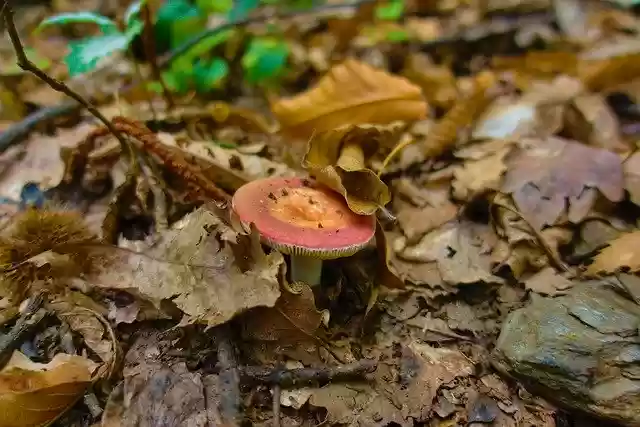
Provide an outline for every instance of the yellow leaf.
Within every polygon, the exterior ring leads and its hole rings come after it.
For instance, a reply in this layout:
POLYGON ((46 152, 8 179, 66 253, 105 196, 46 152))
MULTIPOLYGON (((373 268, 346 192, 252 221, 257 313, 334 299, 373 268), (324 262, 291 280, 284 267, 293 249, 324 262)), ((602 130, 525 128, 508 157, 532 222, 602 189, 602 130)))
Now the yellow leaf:
POLYGON ((375 69, 365 64, 352 59, 348 59, 342 63, 333 67, 314 87, 292 98, 278 100, 272 106, 273 113, 279 121, 283 132, 304 138, 316 133, 328 131, 347 124, 387 124, 397 121, 413 121, 426 118, 427 104, 422 95, 421 89, 404 78, 391 75, 384 71, 375 69))
POLYGON ((303 165, 318 181, 343 195, 349 207, 353 212, 363 215, 370 215, 375 213, 378 208, 387 204, 390 200, 390 192, 385 183, 380 180, 376 173, 366 167, 366 160, 378 151, 380 145, 388 145, 394 134, 393 130, 370 126, 344 126, 336 130, 325 132, 312 139, 309 143, 307 152, 303 160, 303 165))
POLYGON ((637 249, 640 242, 640 231, 633 232, 624 234, 609 243, 611 244, 601 251, 595 258, 593 263, 587 268, 587 274, 591 276, 596 276, 602 273, 614 273, 622 271, 632 273, 640 271, 640 253, 637 249))
POLYGON ((88 359, 76 355, 58 354, 47 364, 41 364, 32 362, 22 353, 15 351, 8 363, 0 372, 0 426, 5 427, 39 427, 49 425, 61 415, 79 399, 90 384, 96 364, 88 359))

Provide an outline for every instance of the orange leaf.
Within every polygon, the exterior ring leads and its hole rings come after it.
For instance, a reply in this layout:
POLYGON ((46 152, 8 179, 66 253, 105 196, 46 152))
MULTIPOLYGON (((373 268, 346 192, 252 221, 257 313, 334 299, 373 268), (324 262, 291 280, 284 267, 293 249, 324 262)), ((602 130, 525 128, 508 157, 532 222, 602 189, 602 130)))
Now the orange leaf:
POLYGON ((314 133, 329 131, 347 124, 387 124, 397 121, 413 121, 426 118, 427 104, 422 95, 421 89, 404 78, 391 75, 384 71, 375 69, 365 64, 352 59, 348 59, 342 63, 333 67, 314 87, 292 98, 278 100, 272 106, 273 113, 279 121, 283 132, 306 139, 314 133))
POLYGON ((640 253, 637 249, 640 244, 640 231, 636 231, 624 234, 610 242, 608 247, 604 249, 594 258, 594 262, 587 268, 587 275, 594 276, 604 273, 614 273, 622 271, 632 273, 640 271, 640 253))

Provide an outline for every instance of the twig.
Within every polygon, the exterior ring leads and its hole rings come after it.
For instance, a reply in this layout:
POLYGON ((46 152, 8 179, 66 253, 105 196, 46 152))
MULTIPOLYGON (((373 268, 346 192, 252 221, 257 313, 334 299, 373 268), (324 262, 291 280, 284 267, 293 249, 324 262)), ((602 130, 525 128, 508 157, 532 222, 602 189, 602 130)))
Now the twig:
POLYGON ((22 69, 31 73, 49 85, 53 89, 70 97, 85 107, 92 114, 107 127, 111 133, 115 136, 122 146, 123 153, 129 153, 132 162, 135 162, 135 157, 130 145, 127 142, 123 135, 114 127, 110 121, 89 102, 62 82, 49 76, 28 59, 25 52, 13 19, 13 11, 9 0, 4 0, 4 4, 2 10, 2 14, 5 20, 9 36, 17 57, 17 63, 22 69))
POLYGON ((46 310, 41 308, 44 299, 42 295, 38 295, 32 299, 22 315, 18 319, 16 323, 6 335, 0 341, 0 369, 5 366, 11 357, 12 353, 43 319, 47 314, 46 310))
POLYGON ((27 137, 29 133, 35 129, 40 123, 51 120, 63 115, 71 113, 81 105, 73 101, 66 101, 63 103, 48 107, 43 108, 29 115, 20 121, 16 123, 0 134, 0 153, 5 151, 14 144, 27 137))
MULTIPOLYGON (((252 23, 263 21, 268 17, 262 15, 248 17, 234 21, 224 23, 214 28, 205 31, 187 41, 164 57, 157 63, 160 68, 165 68, 171 65, 173 61, 187 52, 203 40, 226 30, 233 28, 243 27, 252 23)), ((267 18, 287 19, 287 18, 306 15, 328 10, 333 9, 356 8, 369 3, 374 3, 378 0, 359 0, 351 3, 341 4, 320 5, 303 11, 293 11, 289 10, 279 12, 267 18)))
POLYGON ((243 384, 259 384, 278 385, 283 388, 292 388, 315 384, 323 384, 334 381, 341 381, 363 379, 365 375, 374 371, 376 367, 376 362, 369 360, 364 360, 354 363, 322 368, 309 368, 289 369, 281 368, 271 369, 260 367, 254 367, 248 366, 240 368, 240 377, 243 384))
POLYGON ((155 41, 153 31, 153 26, 151 10, 148 2, 145 2, 142 7, 141 14, 144 21, 143 34, 142 32, 143 45, 146 57, 149 62, 154 79, 159 82, 162 88, 164 97, 167 103, 169 111, 176 105, 171 94, 165 82, 158 64, 155 41))
POLYGON ((273 386, 272 406, 273 412, 273 427, 281 427, 281 407, 280 403, 281 393, 281 386, 277 384, 273 386))
POLYGON ((569 271, 569 269, 565 264, 553 251, 537 228, 532 225, 528 219, 524 217, 522 213, 515 209, 498 202, 492 201, 493 205, 511 212, 518 216, 528 227, 536 239, 539 245, 547 256, 550 263, 559 270, 565 272, 569 271))
POLYGON ((218 376, 219 380, 221 401, 220 406, 220 412, 224 421, 233 425, 239 425, 239 418, 241 397, 240 390, 240 377, 239 373, 235 347, 233 343, 232 334, 228 325, 221 325, 216 328, 215 332, 217 344, 217 350, 218 366, 220 370, 218 376))

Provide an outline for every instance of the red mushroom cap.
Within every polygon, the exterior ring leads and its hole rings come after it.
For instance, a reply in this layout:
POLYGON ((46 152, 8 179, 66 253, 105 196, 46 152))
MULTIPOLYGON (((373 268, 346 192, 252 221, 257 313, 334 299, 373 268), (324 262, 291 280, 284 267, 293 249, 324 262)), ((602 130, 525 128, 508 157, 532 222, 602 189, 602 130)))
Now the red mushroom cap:
POLYGON ((264 242, 275 249, 287 254, 311 256, 323 259, 341 258, 352 255, 369 243, 374 236, 376 226, 375 217, 359 215, 351 211, 342 197, 332 190, 308 180, 275 177, 253 181, 246 184, 236 191, 232 200, 232 206, 241 221, 246 224, 253 223, 261 235, 264 242))

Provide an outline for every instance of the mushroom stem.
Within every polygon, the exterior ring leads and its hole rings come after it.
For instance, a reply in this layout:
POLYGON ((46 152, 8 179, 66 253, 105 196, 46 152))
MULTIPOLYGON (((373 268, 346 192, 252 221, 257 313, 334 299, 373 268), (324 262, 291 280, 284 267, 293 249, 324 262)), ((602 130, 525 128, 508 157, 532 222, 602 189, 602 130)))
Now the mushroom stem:
POLYGON ((312 287, 319 285, 321 281, 322 263, 322 259, 309 256, 295 255, 291 255, 291 280, 294 282, 302 281, 312 287))

